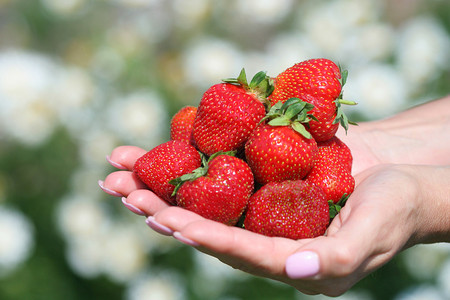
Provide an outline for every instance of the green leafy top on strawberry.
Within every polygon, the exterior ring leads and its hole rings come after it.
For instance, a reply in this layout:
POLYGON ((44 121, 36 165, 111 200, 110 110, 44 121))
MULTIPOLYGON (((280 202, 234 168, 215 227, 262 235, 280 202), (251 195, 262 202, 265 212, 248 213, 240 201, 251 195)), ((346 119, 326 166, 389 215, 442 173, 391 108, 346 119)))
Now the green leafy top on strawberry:
POLYGON ((313 115, 308 113, 310 111, 314 108, 314 105, 303 101, 297 98, 291 98, 284 102, 278 102, 273 106, 262 120, 262 121, 269 120, 268 124, 272 126, 290 126, 296 131, 308 139, 312 138, 311 134, 308 132, 303 124, 307 124, 311 120, 317 120, 313 115))
POLYGON ((209 162, 210 162, 215 158, 220 155, 224 155, 235 156, 236 152, 237 151, 232 151, 224 152, 220 151, 210 156, 209 159, 206 159, 205 155, 200 152, 201 159, 202 163, 201 166, 194 170, 190 173, 185 174, 179 177, 173 179, 169 181, 169 185, 170 184, 175 186, 175 188, 171 195, 172 197, 176 195, 177 192, 184 182, 190 181, 194 181, 196 179, 206 175, 208 172, 209 162))
POLYGON ((333 122, 333 124, 341 123, 339 124, 345 129, 346 133, 348 129, 348 124, 356 125, 358 124, 354 122, 349 120, 347 116, 345 114, 341 106, 342 104, 347 105, 356 105, 357 103, 353 101, 345 100, 343 98, 343 88, 347 80, 348 75, 348 71, 346 70, 342 70, 341 66, 339 64, 339 69, 341 76, 340 80, 339 81, 341 85, 341 92, 339 96, 335 101, 336 105, 336 116, 333 122))
POLYGON ((274 89, 273 80, 270 76, 266 75, 266 72, 262 71, 255 74, 249 84, 247 78, 247 76, 244 67, 237 78, 230 78, 222 79, 223 82, 238 85, 245 89, 248 93, 253 94, 265 105, 266 109, 270 106, 270 101, 267 100, 267 97, 272 93, 274 89))

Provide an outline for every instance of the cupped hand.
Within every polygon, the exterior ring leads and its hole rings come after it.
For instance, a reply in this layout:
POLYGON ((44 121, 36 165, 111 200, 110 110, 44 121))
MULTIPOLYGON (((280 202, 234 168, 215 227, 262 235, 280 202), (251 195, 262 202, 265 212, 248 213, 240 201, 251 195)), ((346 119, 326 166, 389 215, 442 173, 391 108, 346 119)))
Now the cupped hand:
POLYGON ((369 169, 356 176, 357 186, 346 205, 331 223, 325 236, 312 239, 294 240, 260 235, 238 227, 232 227, 206 219, 196 214, 181 208, 169 205, 146 188, 132 173, 132 167, 137 158, 144 154, 145 150, 130 146, 123 146, 115 149, 109 158, 110 163, 122 170, 109 174, 101 186, 106 191, 117 196, 123 196, 124 204, 135 213, 147 216, 146 223, 153 229, 162 234, 169 235, 212 256, 233 267, 255 275, 282 281, 307 294, 322 294, 333 296, 342 294, 361 279, 387 262, 398 252, 408 246, 409 239, 414 231, 415 210, 413 204, 416 199, 417 184, 404 167, 391 165, 382 165, 369 169))

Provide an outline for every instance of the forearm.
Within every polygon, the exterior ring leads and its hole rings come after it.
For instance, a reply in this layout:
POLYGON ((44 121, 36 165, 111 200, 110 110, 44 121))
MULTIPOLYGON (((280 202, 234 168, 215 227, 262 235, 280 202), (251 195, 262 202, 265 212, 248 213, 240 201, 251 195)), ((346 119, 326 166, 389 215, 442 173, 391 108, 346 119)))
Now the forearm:
MULTIPOLYGON (((357 127, 350 128, 349 133, 350 142, 355 145, 352 147, 366 147, 365 151, 370 153, 371 159, 368 163, 374 165, 381 163, 446 165, 450 165, 450 96, 417 106, 389 118, 377 121, 369 122, 363 122, 357 127), (356 143, 361 143, 364 145, 356 145, 356 143), (357 142, 354 137, 359 137, 357 142)), ((356 153, 358 157, 362 153, 356 153)))
POLYGON ((420 192, 418 196, 416 206, 418 211, 416 229, 408 244, 443 242, 450 242, 450 166, 410 166, 410 170, 415 178, 418 178, 417 182, 420 192))

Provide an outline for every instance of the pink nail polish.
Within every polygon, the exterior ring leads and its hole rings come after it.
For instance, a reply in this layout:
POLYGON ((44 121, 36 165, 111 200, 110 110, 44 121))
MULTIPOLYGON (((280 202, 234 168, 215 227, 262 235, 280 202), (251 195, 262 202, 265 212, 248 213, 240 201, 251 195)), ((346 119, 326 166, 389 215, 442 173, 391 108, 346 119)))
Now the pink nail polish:
POLYGON ((320 269, 320 264, 318 255, 314 252, 310 251, 303 251, 294 254, 288 257, 286 261, 286 265, 285 269, 287 274, 289 278, 296 279, 310 277, 318 274, 320 269))
POLYGON ((174 231, 166 226, 161 224, 157 222, 153 216, 149 216, 145 221, 148 226, 155 231, 159 233, 164 235, 171 236, 174 232, 174 231))
POLYGON ((106 157, 107 162, 113 166, 113 167, 124 170, 127 169, 126 167, 119 163, 117 163, 111 160, 111 158, 108 154, 106 157))
POLYGON ((182 236, 180 232, 174 232, 173 235, 174 238, 183 243, 189 246, 196 247, 200 246, 200 244, 194 241, 183 236, 182 236))
POLYGON ((98 180, 98 184, 103 191, 108 194, 116 197, 123 197, 123 195, 119 193, 108 188, 104 187, 104 181, 100 180, 98 180))
POLYGON ((138 215, 144 216, 146 215, 143 211, 132 204, 128 203, 126 197, 122 197, 122 202, 126 208, 127 208, 132 212, 138 215))

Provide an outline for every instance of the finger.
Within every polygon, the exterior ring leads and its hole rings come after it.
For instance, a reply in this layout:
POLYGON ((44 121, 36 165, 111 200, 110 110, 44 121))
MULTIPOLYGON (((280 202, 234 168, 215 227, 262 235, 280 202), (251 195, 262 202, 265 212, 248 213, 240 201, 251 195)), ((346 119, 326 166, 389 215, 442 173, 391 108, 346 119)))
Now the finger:
POLYGON ((118 171, 109 174, 104 181, 99 181, 99 185, 105 192, 114 196, 127 196, 133 191, 139 189, 144 189, 146 188, 145 184, 140 181, 134 173, 129 171, 118 171))
POLYGON ((284 267, 286 258, 299 247, 298 242, 290 239, 266 237, 237 227, 230 226, 217 222, 206 219, 196 214, 183 209, 176 207, 162 211, 155 215, 155 219, 158 223, 170 228, 179 234, 177 238, 190 245, 196 246, 202 251, 218 258, 225 263, 234 267, 253 274, 267 276, 274 278, 284 276, 284 267))
POLYGON ((125 201, 127 203, 133 208, 134 207, 138 209, 137 214, 142 214, 138 212, 143 212, 144 215, 151 216, 162 210, 172 206, 160 198, 151 191, 147 189, 139 189, 131 192, 128 196, 125 201))
POLYGON ((141 148, 134 146, 119 146, 112 151, 111 155, 107 156, 107 161, 112 165, 120 169, 125 169, 132 170, 133 166, 137 159, 146 153, 147 151, 141 148))

